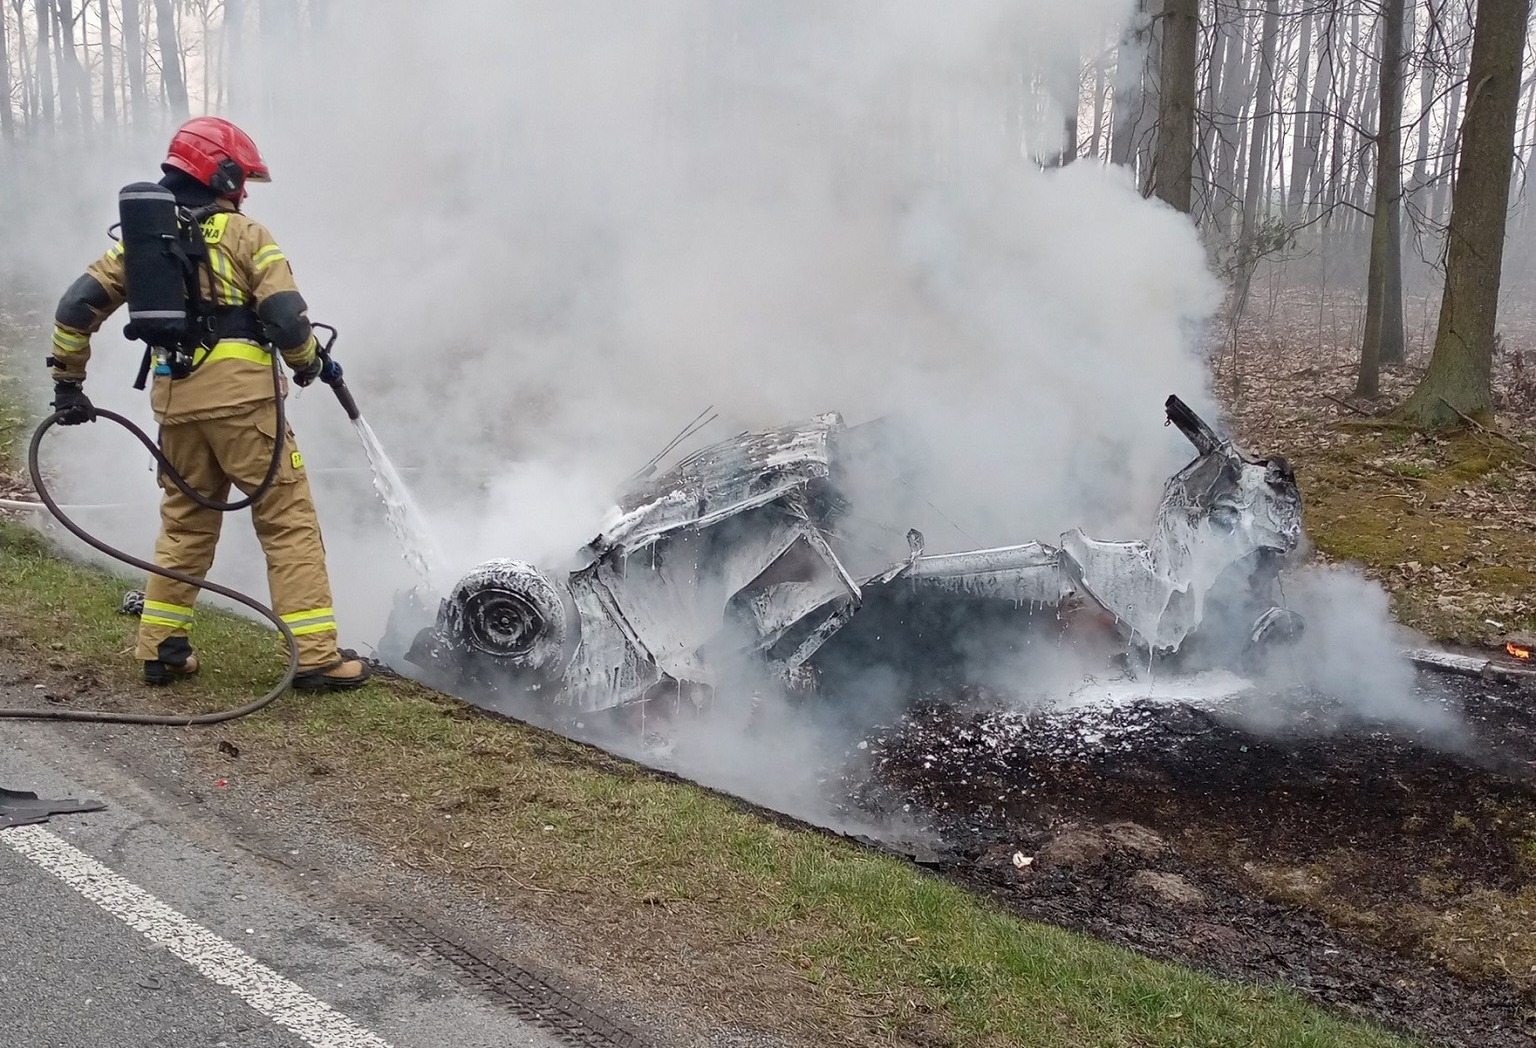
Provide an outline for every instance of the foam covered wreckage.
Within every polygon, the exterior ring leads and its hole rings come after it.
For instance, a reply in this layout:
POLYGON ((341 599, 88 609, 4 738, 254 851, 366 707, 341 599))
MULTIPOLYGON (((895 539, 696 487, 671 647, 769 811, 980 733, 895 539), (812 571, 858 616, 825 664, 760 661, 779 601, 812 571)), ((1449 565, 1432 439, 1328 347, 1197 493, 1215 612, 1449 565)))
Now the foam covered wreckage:
POLYGON ((776 429, 745 433, 703 448, 666 470, 642 469, 572 570, 555 572, 513 559, 485 562, 459 580, 431 614, 416 594, 397 602, 384 652, 429 681, 460 693, 517 693, 570 716, 632 704, 659 695, 696 695, 749 680, 791 691, 833 693, 881 666, 918 683, 955 683, 975 661, 976 639, 1015 649, 1043 637, 1052 644, 1074 630, 1099 636, 1125 665, 1174 660, 1181 666, 1232 664, 1300 635, 1302 620, 1283 606, 1277 577, 1302 541, 1302 503, 1285 459, 1253 457, 1216 433, 1176 397, 1169 397, 1166 415, 1194 445, 1197 456, 1167 481, 1150 539, 1106 542, 1073 529, 1057 540, 929 555, 923 535, 887 519, 871 530, 859 508, 861 494, 903 484, 899 441, 884 421, 849 427, 835 412, 776 429))

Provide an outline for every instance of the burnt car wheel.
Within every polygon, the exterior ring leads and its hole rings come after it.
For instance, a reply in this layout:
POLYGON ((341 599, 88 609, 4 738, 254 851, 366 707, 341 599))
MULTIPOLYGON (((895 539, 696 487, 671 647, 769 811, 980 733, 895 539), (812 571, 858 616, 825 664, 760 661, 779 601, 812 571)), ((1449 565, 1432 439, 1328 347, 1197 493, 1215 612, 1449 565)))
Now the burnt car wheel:
POLYGON ((438 636, 452 647, 498 669, 541 681, 556 679, 564 669, 578 639, 575 613, 567 594, 545 573, 525 562, 498 559, 478 566, 456 584, 440 609, 438 636))

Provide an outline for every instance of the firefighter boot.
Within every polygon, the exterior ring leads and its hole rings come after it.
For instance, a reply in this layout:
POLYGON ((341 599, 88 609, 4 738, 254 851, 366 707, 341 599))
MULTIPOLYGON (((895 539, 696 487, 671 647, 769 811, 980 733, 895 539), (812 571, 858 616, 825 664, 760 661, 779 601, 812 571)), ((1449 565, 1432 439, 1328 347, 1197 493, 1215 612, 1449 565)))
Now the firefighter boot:
POLYGON ((174 636, 161 642, 158 647, 156 659, 144 660, 144 681, 148 684, 158 686, 193 677, 198 673, 199 663, 191 648, 189 640, 184 636, 174 636))
POLYGON ((293 687, 301 691, 326 692, 347 690, 361 686, 371 677, 372 671, 366 663, 357 657, 355 652, 341 648, 338 661, 301 672, 294 678, 293 687))

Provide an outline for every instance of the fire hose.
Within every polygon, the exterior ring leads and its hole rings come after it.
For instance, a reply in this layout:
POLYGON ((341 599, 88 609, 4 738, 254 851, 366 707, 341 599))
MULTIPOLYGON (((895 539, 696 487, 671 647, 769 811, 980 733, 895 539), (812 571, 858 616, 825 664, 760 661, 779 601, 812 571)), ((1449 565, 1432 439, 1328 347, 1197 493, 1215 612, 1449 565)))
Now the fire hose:
MULTIPOLYGON (((74 536, 104 555, 140 570, 225 597, 247 607, 273 623, 288 646, 288 663, 282 678, 261 697, 236 707, 202 714, 164 715, 92 710, 0 708, 0 719, 18 719, 174 726, 210 725, 244 717, 269 705, 290 688, 299 668, 299 646, 293 631, 274 610, 240 591, 161 566, 119 550, 85 530, 68 516, 49 491, 40 466, 39 448, 46 433, 59 422, 63 412, 55 412, 43 420, 34 431, 28 449, 28 470, 40 503, 74 536)), ((162 472, 181 493, 205 509, 228 513, 251 506, 270 489, 280 468, 287 428, 279 360, 274 352, 272 365, 276 426, 273 456, 262 482, 243 498, 230 502, 217 501, 195 490, 169 461, 155 440, 129 419, 113 411, 96 408, 93 415, 113 422, 130 432, 149 452, 162 472)), ((325 379, 350 419, 357 420, 361 414, 339 371, 334 378, 325 379)), ((318 351, 324 364, 329 364, 331 350, 337 336, 336 328, 316 323, 331 334, 318 351)))

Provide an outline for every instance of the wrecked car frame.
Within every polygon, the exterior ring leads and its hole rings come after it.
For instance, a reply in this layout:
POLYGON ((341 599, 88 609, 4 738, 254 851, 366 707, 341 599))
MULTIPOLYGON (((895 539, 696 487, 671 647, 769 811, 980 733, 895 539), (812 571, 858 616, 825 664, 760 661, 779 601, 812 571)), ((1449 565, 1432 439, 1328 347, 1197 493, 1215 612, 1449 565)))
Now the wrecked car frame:
POLYGON ((516 560, 487 561, 463 577, 439 603, 434 622, 415 631, 392 622, 392 636, 415 635, 404 657, 422 676, 451 690, 518 692, 571 715, 624 706, 655 696, 756 678, 798 691, 814 690, 825 678, 846 680, 875 665, 907 663, 936 679, 959 664, 952 651, 978 620, 993 626, 992 635, 1022 636, 1033 619, 1069 624, 1087 611, 1122 651, 1146 659, 1240 660, 1256 649, 1298 635, 1302 624, 1280 601, 1277 574, 1301 543, 1301 502, 1293 475, 1283 459, 1252 457, 1219 436, 1177 397, 1167 398, 1166 417, 1193 443, 1198 455, 1166 483, 1151 539, 1105 542, 1074 529, 1057 541, 927 555, 921 533, 908 530, 906 551, 888 550, 874 567, 859 569, 840 525, 848 510, 847 447, 871 436, 866 427, 847 427, 837 413, 721 441, 631 485, 573 571, 556 574, 516 560))

